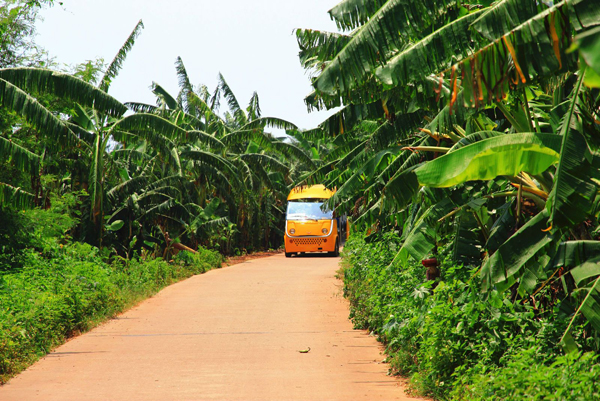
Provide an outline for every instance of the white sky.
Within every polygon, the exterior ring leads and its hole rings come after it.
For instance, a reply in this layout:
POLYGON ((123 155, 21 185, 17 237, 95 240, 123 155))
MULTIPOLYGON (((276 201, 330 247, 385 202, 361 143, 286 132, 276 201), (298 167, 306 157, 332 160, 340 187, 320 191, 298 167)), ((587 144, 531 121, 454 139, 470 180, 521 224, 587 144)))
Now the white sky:
POLYGON ((308 113, 302 99, 311 91, 309 78, 301 67, 298 58, 298 47, 292 31, 295 27, 337 31, 327 11, 341 0, 196 0, 62 0, 63 5, 44 10, 41 14, 44 20, 37 25, 38 36, 36 42, 47 50, 58 62, 72 65, 101 57, 110 62, 141 18, 145 25, 117 78, 108 92, 122 102, 130 101, 155 104, 155 98, 149 89, 152 81, 157 82, 174 96, 178 93, 177 77, 174 64, 177 56, 181 56, 193 85, 206 84, 211 92, 216 87, 218 72, 222 73, 243 108, 247 106, 253 92, 258 91, 263 116, 271 116, 286 119, 305 129, 314 128, 333 112, 308 113))

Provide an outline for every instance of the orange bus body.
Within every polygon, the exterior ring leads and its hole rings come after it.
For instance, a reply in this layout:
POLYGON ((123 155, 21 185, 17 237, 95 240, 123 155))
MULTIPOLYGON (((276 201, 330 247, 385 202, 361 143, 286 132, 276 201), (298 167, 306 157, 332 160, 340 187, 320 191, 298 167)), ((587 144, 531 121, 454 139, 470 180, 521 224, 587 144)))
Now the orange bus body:
POLYGON ((339 236, 340 232, 337 219, 333 217, 333 213, 320 210, 322 203, 329 199, 336 192, 327 189, 322 185, 295 187, 288 196, 288 208, 286 214, 285 241, 285 254, 287 258, 294 254, 310 252, 326 252, 330 255, 338 256, 341 243, 339 236))

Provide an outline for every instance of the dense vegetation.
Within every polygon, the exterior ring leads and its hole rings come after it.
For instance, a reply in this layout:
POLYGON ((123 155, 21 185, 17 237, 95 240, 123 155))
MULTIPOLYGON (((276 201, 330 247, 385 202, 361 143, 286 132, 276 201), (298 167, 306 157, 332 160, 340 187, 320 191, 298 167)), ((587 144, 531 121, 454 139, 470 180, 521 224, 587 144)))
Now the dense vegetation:
POLYGON ((354 242, 347 251, 346 288, 357 325, 375 330, 388 345, 397 369, 412 374, 416 388, 439 398, 480 398, 519 399, 523 396, 564 399, 597 399, 597 389, 589 380, 599 369, 594 355, 600 349, 600 230, 597 218, 600 211, 600 80, 600 9, 594 0, 544 2, 519 0, 477 1, 428 0, 423 2, 343 0, 329 12, 341 32, 297 29, 301 63, 311 72, 314 91, 305 99, 309 108, 342 108, 317 129, 302 134, 306 140, 329 142, 318 168, 303 178, 308 182, 320 182, 339 189, 331 202, 354 217, 354 242), (554 382, 540 375, 557 371, 554 382))
POLYGON ((221 256, 279 247, 282 242, 282 208, 290 188, 302 172, 313 167, 312 155, 295 144, 270 135, 266 130, 271 127, 295 130, 295 125, 277 118, 262 116, 258 95, 254 92, 247 107, 243 109, 223 76, 213 92, 203 85, 193 86, 181 58, 176 60, 175 69, 181 89, 173 96, 157 83, 151 85, 157 104, 122 103, 107 93, 144 26, 140 20, 110 63, 103 60, 89 61, 68 69, 48 62, 47 54, 34 43, 35 22, 40 6, 54 1, 9 0, 0 5, 0 347, 0 383, 73 334, 89 328, 177 280, 221 266, 221 256), (223 100, 228 106, 221 110, 223 100))
MULTIPOLYGON (((600 395, 600 386, 597 380, 600 369, 596 353, 577 351, 564 354, 559 344, 562 335, 569 323, 570 308, 563 299, 556 299, 551 307, 546 307, 544 313, 524 301, 515 302, 497 289, 484 293, 480 293, 481 277, 471 267, 454 263, 450 247, 439 250, 442 274, 438 282, 426 281, 426 270, 419 261, 412 260, 406 263, 393 260, 402 243, 399 233, 392 231, 375 238, 366 239, 355 233, 346 245, 343 254, 344 291, 351 304, 351 316, 356 328, 370 329, 385 345, 392 371, 410 377, 410 389, 417 394, 426 394, 438 399, 491 400, 495 399, 584 400, 597 399, 600 395)), ((592 344, 597 337, 585 337, 586 325, 579 324, 574 328, 575 336, 592 344)))
MULTIPOLYGON (((4 272, 0 300, 9 304, 1 346, 27 359, 61 338, 126 305, 120 290, 136 287, 137 277, 146 277, 144 286, 130 292, 134 298, 170 280, 205 268, 166 264, 176 250, 206 246, 226 254, 280 246, 284 200, 291 186, 300 183, 322 183, 338 189, 331 205, 353 216, 354 235, 346 250, 345 286, 356 325, 371 329, 386 343, 395 370, 411 375, 415 390, 441 398, 519 398, 594 399, 599 391, 593 379, 600 370, 596 356, 600 348, 600 149, 600 10, 596 0, 543 1, 525 0, 422 0, 343 0, 329 12, 341 32, 296 30, 302 65, 311 73, 314 92, 305 98, 309 109, 342 108, 317 129, 301 132, 290 122, 262 116, 256 93, 243 109, 223 76, 215 90, 192 84, 181 58, 174 64, 181 90, 175 96, 153 82, 156 105, 122 103, 107 93, 143 26, 141 20, 110 63, 88 61, 68 73, 47 69, 46 55, 29 40, 39 2, 12 0, 1 6, 0 133, 0 271, 4 272), (39 314, 17 299, 28 292, 55 299, 54 323, 23 327, 12 318, 39 314), (266 131, 272 127, 287 129, 290 140, 275 138, 266 131), (21 349, 27 341, 34 345, 27 356, 21 349), (223 99, 229 110, 220 111, 223 99)), ((6 374, 21 361, 2 361, 6 374)))
POLYGON ((11 214, 0 210, 0 218, 8 223, 0 234, 0 239, 7 239, 6 228, 22 230, 17 237, 11 237, 25 247, 17 252, 3 252, 2 258, 12 256, 24 267, 0 274, 0 384, 73 335, 87 330, 106 319, 114 316, 173 282, 220 267, 222 260, 220 253, 199 248, 197 253, 180 252, 169 263, 163 259, 151 257, 150 252, 146 251, 129 259, 119 257, 111 259, 108 250, 69 240, 68 233, 78 221, 69 214, 69 203, 75 200, 69 195, 62 199, 54 199, 50 210, 34 210, 11 214))
POLYGON ((219 77, 219 86, 212 92, 204 85, 193 86, 181 58, 176 59, 175 69, 180 85, 179 94, 171 95, 159 83, 151 83, 157 104, 122 103, 108 94, 112 82, 120 70, 143 27, 141 20, 110 63, 88 62, 76 67, 73 75, 37 67, 11 66, 0 70, 0 156, 4 167, 0 180, 0 205, 17 209, 48 208, 54 195, 77 194, 80 200, 81 218, 72 233, 74 239, 110 249, 123 257, 144 248, 163 254, 173 243, 182 243, 191 248, 202 245, 220 249, 224 254, 278 247, 282 241, 282 208, 290 188, 304 170, 313 167, 312 154, 293 143, 273 136, 265 130, 271 127, 294 130, 294 125, 278 118, 261 116, 259 97, 255 92, 244 110, 223 76, 219 77), (226 101, 228 109, 220 113, 221 101, 226 101))

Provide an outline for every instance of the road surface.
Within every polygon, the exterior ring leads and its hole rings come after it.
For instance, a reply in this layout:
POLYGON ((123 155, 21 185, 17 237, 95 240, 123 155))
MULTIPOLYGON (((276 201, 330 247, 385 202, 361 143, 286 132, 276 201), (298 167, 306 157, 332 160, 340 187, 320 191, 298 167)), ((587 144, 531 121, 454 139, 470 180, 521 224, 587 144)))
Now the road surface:
POLYGON ((86 334, 69 341, 0 388, 0 400, 42 400, 46 401, 91 400, 249 400, 409 400, 399 380, 386 375, 388 366, 382 362, 381 348, 374 338, 364 331, 353 330, 348 318, 348 306, 341 293, 341 282, 334 278, 339 258, 313 257, 285 258, 282 254, 266 258, 256 259, 196 276, 167 288, 154 297, 86 334))

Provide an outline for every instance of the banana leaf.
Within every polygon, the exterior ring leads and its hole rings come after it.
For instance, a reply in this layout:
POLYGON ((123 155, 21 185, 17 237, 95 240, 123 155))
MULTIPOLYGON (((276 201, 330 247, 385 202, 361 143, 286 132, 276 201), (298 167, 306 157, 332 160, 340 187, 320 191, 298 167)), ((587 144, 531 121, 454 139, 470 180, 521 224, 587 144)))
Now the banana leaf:
POLYGON ((498 249, 483 265, 481 270, 483 291, 487 291, 496 286, 500 289, 504 289, 508 287, 518 279, 523 272, 525 265, 536 258, 540 253, 546 250, 546 247, 557 241, 560 237, 560 231, 556 229, 545 232, 548 213, 544 210, 530 220, 505 242, 498 249))
POLYGON ((464 147, 428 162, 417 168, 415 172, 421 185, 433 187, 451 187, 467 181, 478 180, 490 180, 498 176, 517 176, 520 172, 525 171, 533 175, 542 173, 559 160, 559 153, 561 137, 553 134, 520 133, 489 138, 464 147))

